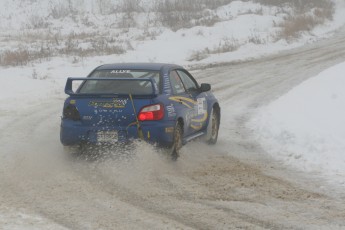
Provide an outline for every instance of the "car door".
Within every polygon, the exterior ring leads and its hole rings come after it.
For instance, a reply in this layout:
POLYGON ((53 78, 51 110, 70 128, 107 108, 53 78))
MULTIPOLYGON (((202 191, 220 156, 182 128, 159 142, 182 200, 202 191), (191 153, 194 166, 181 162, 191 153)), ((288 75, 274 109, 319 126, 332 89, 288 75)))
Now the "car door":
POLYGON ((200 93, 198 84, 191 74, 186 71, 187 70, 176 70, 179 75, 188 95, 194 102, 193 112, 191 113, 190 122, 190 133, 193 133, 201 130, 205 128, 206 126, 206 122, 208 118, 207 107, 207 99, 206 101, 207 94, 203 92, 204 93, 200 93))
POLYGON ((181 79, 176 70, 172 70, 171 72, 170 70, 169 78, 172 90, 172 94, 169 98, 170 101, 176 109, 177 112, 178 110, 178 115, 184 119, 184 136, 187 136, 192 134, 196 131, 195 130, 191 128, 191 121, 193 116, 194 118, 195 114, 195 101, 191 95, 187 92, 185 87, 181 79))

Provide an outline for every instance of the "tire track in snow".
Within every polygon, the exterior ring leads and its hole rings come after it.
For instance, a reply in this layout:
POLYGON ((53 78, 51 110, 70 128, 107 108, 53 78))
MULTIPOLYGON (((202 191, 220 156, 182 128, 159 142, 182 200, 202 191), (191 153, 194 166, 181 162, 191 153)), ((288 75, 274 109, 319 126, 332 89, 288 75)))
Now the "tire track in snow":
POLYGON ((59 115, 63 100, 48 98, 42 101, 43 105, 38 105, 13 115, 9 122, 0 131, 0 144, 6 151, 1 153, 0 198, 1 204, 13 207, 23 207, 67 228, 73 229, 116 228, 125 229, 142 228, 146 229, 159 228, 186 229, 238 228, 257 229, 304 229, 327 228, 342 229, 345 225, 344 197, 335 198, 316 191, 321 182, 308 176, 299 178, 300 174, 291 172, 269 158, 264 158, 265 154, 258 144, 251 139, 250 132, 244 125, 256 108, 269 102, 309 77, 313 76, 321 70, 345 59, 344 37, 342 32, 340 36, 312 45, 271 57, 207 69, 197 73, 197 77, 214 85, 215 92, 221 100, 224 112, 219 142, 217 146, 211 147, 195 142, 186 146, 181 160, 176 163, 169 162, 147 145, 140 146, 136 153, 137 158, 127 161, 110 160, 103 162, 68 161, 63 157, 62 148, 58 140, 59 130, 59 115))

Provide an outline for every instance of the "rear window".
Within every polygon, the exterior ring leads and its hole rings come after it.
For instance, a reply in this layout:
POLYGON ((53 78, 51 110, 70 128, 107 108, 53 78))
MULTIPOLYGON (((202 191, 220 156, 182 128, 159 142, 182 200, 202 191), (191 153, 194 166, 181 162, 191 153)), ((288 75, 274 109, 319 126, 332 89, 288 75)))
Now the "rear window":
POLYGON ((157 71, 126 70, 95 70, 89 77, 94 79, 99 78, 110 78, 114 79, 119 78, 119 80, 89 80, 91 81, 86 80, 81 86, 78 92, 88 94, 88 93, 103 94, 101 93, 110 94, 125 94, 142 95, 153 94, 153 87, 150 81, 140 79, 153 79, 156 84, 156 90, 159 90, 160 81, 159 72, 157 71))

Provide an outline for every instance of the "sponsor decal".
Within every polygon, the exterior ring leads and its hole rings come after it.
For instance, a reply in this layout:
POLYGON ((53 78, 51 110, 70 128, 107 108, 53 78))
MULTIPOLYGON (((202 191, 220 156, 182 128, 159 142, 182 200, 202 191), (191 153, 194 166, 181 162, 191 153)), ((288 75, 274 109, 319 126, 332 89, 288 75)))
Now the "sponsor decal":
POLYGON ((168 117, 176 117, 176 112, 175 108, 173 104, 166 106, 167 111, 168 113, 168 117))
MULTIPOLYGON (((116 117, 117 119, 117 114, 119 113, 123 113, 123 110, 119 109, 111 109, 111 110, 103 108, 97 108, 94 110, 94 114, 96 115, 104 113, 111 113, 113 117, 116 117)), ((124 119, 126 119, 126 117, 121 117, 124 119)))
POLYGON ((112 74, 123 73, 129 73, 132 71, 128 70, 112 70, 111 72, 112 74))
POLYGON ((189 127, 190 127, 192 121, 192 117, 193 118, 197 116, 197 114, 195 110, 188 110, 190 111, 186 112, 185 117, 186 126, 189 127))
POLYGON ((89 103, 89 107, 90 106, 101 108, 124 108, 127 104, 128 103, 128 99, 114 99, 111 101, 92 101, 89 103))
POLYGON ((174 131, 174 127, 166 127, 165 130, 166 133, 173 133, 174 131))
POLYGON ((92 120, 93 117, 91 116, 83 116, 83 118, 81 119, 86 120, 92 120))
POLYGON ((163 77, 163 83, 164 81, 163 89, 163 93, 169 95, 173 94, 172 93, 170 80, 169 75, 165 74, 163 77))

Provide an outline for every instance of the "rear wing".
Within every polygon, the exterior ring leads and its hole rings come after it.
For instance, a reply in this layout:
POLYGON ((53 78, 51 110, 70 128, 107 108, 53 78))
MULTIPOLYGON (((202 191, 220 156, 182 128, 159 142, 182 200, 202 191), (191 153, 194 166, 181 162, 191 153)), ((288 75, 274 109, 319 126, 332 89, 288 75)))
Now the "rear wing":
POLYGON ((65 93, 71 96, 107 96, 124 95, 128 95, 130 94, 134 96, 156 96, 159 92, 157 84, 154 79, 150 78, 93 78, 87 77, 89 78, 68 78, 65 87, 65 93), (107 86, 108 90, 103 90, 99 86, 98 89, 87 90, 83 90, 83 87, 87 88, 86 84, 90 81, 105 81, 103 85, 107 86), (117 82, 116 88, 119 90, 113 89, 108 89, 111 88, 111 82, 117 82), (74 86, 72 83, 77 81, 79 81, 82 83, 78 86, 74 86), (122 87, 125 85, 127 87, 122 87), (72 88, 77 88, 75 90, 72 88))

